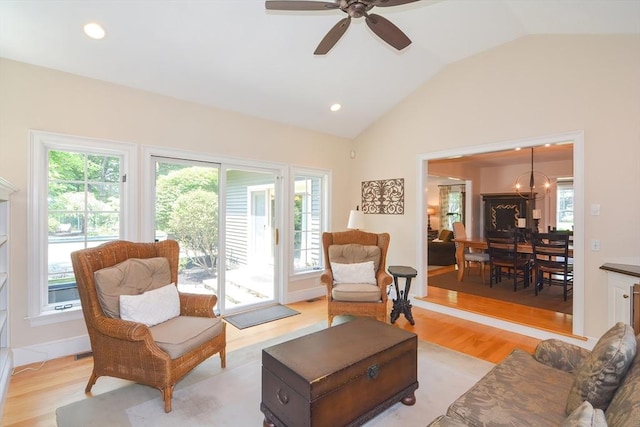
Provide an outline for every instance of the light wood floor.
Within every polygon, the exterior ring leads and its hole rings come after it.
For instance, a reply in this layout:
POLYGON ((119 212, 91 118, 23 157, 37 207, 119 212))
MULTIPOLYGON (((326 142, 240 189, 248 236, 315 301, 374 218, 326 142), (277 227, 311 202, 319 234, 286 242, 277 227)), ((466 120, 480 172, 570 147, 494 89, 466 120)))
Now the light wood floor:
MULTIPOLYGON (((418 299, 495 318, 552 332, 563 335, 582 339, 572 334, 573 328, 573 316, 569 314, 536 308, 458 292, 430 286, 428 290, 428 296, 418 299)), ((453 271, 455 266, 451 266, 433 271, 429 275, 441 274, 443 270, 448 271, 453 271)))
MULTIPOLYGON (((92 358, 75 359, 70 356, 49 361, 42 366, 38 364, 15 368, 16 373, 11 379, 2 425, 9 426, 56 427, 55 408, 89 397, 83 392, 92 369, 92 358)), ((539 340, 457 318, 414 307, 413 313, 416 324, 412 327, 403 316, 395 322, 395 326, 414 332, 423 340, 435 343, 495 363, 500 361, 516 348, 532 352, 539 340)), ((312 301, 288 305, 302 314, 239 331, 231 325, 227 325, 227 345, 228 357, 234 357, 229 352, 248 345, 266 340, 320 322, 326 322, 326 301, 322 298, 312 301)), ((91 395, 95 396, 129 384, 127 381, 102 376, 93 387, 91 395)), ((496 303, 494 312, 501 310, 500 305, 496 303)))

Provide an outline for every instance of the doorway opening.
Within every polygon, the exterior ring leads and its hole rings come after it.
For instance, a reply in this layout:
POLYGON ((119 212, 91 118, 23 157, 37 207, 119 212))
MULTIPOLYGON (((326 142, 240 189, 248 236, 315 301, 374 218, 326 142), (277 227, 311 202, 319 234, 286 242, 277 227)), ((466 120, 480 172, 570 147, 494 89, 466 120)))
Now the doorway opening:
MULTIPOLYGON (((429 271, 428 249, 430 233, 428 229, 426 220, 429 211, 433 212, 434 189, 430 184, 430 176, 438 175, 472 181, 473 194, 466 194, 468 209, 465 213, 465 223, 475 236, 479 238, 483 235, 485 220, 482 208, 482 193, 515 191, 511 186, 518 175, 520 169, 528 169, 527 165, 518 165, 516 150, 533 147, 540 151, 544 148, 549 148, 548 152, 565 150, 569 147, 573 186, 574 280, 573 305, 573 314, 571 318, 571 334, 582 335, 584 327, 584 259, 583 245, 584 239, 584 141, 582 132, 572 132, 562 134, 455 149, 425 154, 419 157, 421 187, 424 191, 419 192, 419 218, 426 218, 421 223, 421 238, 419 244, 419 258, 421 271, 429 271), (472 167, 471 162, 482 157, 486 163, 503 161, 502 166, 496 163, 491 166, 472 167), (503 187, 497 190, 490 187, 501 180, 503 187), (443 169, 443 165, 451 165, 455 163, 454 167, 443 169), (491 172, 481 171, 485 167, 491 172)), ((556 222, 555 202, 545 202, 543 209, 545 216, 542 226, 556 222)), ((422 282, 415 292, 418 297, 429 297, 429 274, 423 276, 422 282)), ((546 172, 556 178, 566 178, 566 171, 556 173, 554 168, 559 168, 559 164, 550 159, 544 166, 550 170, 546 172)), ((532 314, 530 323, 525 319, 504 318, 509 322, 538 327, 532 314)), ((514 307, 503 308, 507 311, 522 311, 522 306, 514 303, 514 307)), ((459 299, 459 295, 449 296, 445 300, 459 299)), ((487 312, 481 314, 495 317, 496 313, 487 312)), ((465 310, 465 307, 453 307, 454 310, 465 310)))

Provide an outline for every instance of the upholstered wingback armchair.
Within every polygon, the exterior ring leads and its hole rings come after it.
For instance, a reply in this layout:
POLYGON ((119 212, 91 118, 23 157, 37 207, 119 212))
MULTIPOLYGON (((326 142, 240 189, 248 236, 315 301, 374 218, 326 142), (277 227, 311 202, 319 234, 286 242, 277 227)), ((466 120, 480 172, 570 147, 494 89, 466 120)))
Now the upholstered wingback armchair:
POLYGON ((136 243, 124 241, 108 242, 97 247, 73 252, 71 257, 79 294, 93 354, 94 367, 85 390, 88 394, 99 376, 112 376, 155 387, 161 391, 166 413, 171 411, 172 394, 175 384, 195 367, 214 354, 219 353, 222 367, 226 366, 226 325, 213 311, 218 298, 214 295, 181 294, 177 289, 179 253, 178 242, 171 240, 152 243, 136 243))
POLYGON ((387 286, 392 283, 392 278, 386 271, 386 259, 390 238, 388 233, 375 234, 357 230, 352 230, 341 232, 323 232, 323 245, 325 264, 325 269, 320 281, 327 287, 328 319, 328 325, 331 326, 335 315, 369 316, 385 323, 387 318, 387 286))

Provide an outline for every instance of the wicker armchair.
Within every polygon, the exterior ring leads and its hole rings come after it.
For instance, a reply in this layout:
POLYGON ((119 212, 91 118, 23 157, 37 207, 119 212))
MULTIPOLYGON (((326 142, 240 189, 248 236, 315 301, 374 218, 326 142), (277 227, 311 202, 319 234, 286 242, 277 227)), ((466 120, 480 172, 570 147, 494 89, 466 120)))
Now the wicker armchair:
MULTIPOLYGON (((170 413, 173 389, 176 383, 199 364, 214 354, 219 353, 222 367, 226 366, 226 325, 223 321, 210 323, 215 325, 217 335, 203 343, 193 344, 189 342, 184 353, 178 353, 174 359, 156 343, 152 335, 151 328, 142 323, 137 323, 106 315, 99 300, 94 273, 99 270, 117 265, 131 258, 142 259, 164 257, 168 260, 172 283, 177 284, 179 249, 177 241, 168 240, 154 243, 136 243, 124 241, 108 242, 97 247, 73 252, 71 257, 85 320, 90 339, 94 363, 93 371, 86 386, 85 393, 90 392, 98 377, 105 376, 116 377, 155 387, 161 391, 164 402, 165 411, 170 413)), ((213 309, 217 301, 216 295, 200 295, 179 293, 180 315, 175 319, 208 323, 193 318, 216 318, 213 309)))
POLYGON ((325 269, 321 277, 321 282, 327 287, 328 317, 328 325, 331 326, 334 316, 339 315, 369 316, 385 323, 387 318, 387 286, 392 283, 393 279, 385 270, 386 258, 390 237, 388 233, 376 234, 355 230, 340 232, 323 232, 323 245, 325 264, 325 269), (335 283, 334 274, 331 263, 350 264, 362 263, 368 261, 374 261, 374 276, 375 285, 367 285, 363 283, 335 283))

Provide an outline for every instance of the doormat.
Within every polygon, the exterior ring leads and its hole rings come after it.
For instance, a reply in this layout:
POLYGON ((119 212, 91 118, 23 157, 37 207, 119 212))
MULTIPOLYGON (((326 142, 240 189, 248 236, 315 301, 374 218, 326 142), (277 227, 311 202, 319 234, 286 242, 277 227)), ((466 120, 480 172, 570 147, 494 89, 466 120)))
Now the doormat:
POLYGON ((238 329, 243 329, 280 319, 299 314, 299 312, 283 305, 276 305, 265 308, 258 309, 230 316, 223 318, 238 329))

